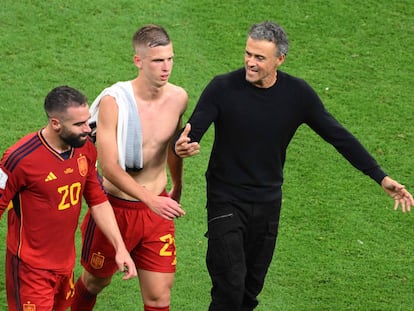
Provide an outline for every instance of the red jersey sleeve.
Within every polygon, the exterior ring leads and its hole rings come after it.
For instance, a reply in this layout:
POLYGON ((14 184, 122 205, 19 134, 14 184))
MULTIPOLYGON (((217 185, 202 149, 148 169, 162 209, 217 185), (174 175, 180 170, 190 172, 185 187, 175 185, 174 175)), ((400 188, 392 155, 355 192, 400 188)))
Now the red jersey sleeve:
MULTIPOLYGON (((5 211, 12 206, 11 201, 19 191, 26 183, 25 178, 25 174, 22 174, 19 170, 18 165, 15 170, 11 173, 5 164, 11 152, 14 150, 15 146, 13 146, 8 149, 4 153, 0 163, 0 220, 5 211)), ((16 164, 11 163, 12 167, 16 164)))

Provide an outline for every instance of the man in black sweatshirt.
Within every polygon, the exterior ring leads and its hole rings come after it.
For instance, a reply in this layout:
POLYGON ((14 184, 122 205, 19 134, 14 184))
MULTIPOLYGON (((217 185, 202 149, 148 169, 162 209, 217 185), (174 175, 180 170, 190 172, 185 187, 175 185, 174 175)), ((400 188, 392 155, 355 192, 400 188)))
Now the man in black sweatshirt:
POLYGON ((278 70, 283 63, 288 50, 288 41, 285 33, 281 27, 271 22, 264 22, 252 26, 248 35, 245 54, 245 67, 235 71, 215 77, 204 90, 187 124, 175 143, 175 153, 181 157, 187 157, 199 153, 199 143, 203 135, 213 122, 215 127, 215 138, 206 175, 207 183, 208 242, 207 257, 207 266, 212 282, 210 311, 242 311, 253 310, 258 304, 257 297, 264 285, 264 279, 272 259, 277 236, 282 194, 283 170, 287 147, 299 126, 305 123, 326 141, 334 146, 353 166, 376 181, 395 201, 394 209, 401 205, 403 212, 409 211, 414 204, 413 197, 401 184, 387 176, 374 159, 354 136, 339 123, 325 108, 317 94, 305 81, 278 70))

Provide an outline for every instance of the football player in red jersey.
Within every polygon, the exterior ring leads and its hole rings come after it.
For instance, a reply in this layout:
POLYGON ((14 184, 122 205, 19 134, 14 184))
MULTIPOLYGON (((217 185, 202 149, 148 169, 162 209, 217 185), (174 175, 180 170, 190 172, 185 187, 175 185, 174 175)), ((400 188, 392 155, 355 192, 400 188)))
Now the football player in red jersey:
POLYGON ((7 298, 9 310, 63 311, 68 308, 74 295, 73 271, 75 263, 75 236, 84 197, 97 224, 115 248, 118 268, 125 273, 124 279, 132 278, 137 274, 135 266, 125 246, 111 207, 99 181, 96 166, 97 153, 95 147, 88 137, 91 130, 88 123, 90 115, 86 97, 77 90, 67 86, 61 86, 54 89, 47 95, 44 106, 49 122, 44 128, 21 139, 4 153, 0 166, 0 216, 9 207, 6 258, 6 280, 7 298))

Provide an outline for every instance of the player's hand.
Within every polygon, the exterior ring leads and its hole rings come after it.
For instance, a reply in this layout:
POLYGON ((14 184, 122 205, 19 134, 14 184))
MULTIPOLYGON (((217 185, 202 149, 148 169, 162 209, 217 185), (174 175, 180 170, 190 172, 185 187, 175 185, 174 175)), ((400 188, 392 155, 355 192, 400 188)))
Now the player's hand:
POLYGON ((381 185, 385 192, 389 194, 395 201, 394 206, 394 210, 397 210, 400 205, 403 213, 407 211, 407 212, 411 212, 411 206, 414 206, 414 201, 413 197, 410 192, 406 190, 404 185, 402 185, 396 181, 387 176, 382 180, 381 185))
POLYGON ((137 276, 137 270, 135 264, 129 254, 125 247, 121 248, 123 249, 117 251, 116 253, 115 260, 117 264, 118 268, 118 270, 124 274, 123 279, 125 280, 133 278, 137 276))
POLYGON ((178 140, 176 141, 175 146, 175 152, 179 157, 184 158, 192 156, 198 154, 200 151, 200 147, 199 143, 195 142, 190 142, 191 140, 188 136, 191 130, 191 124, 187 123, 185 127, 178 140))
POLYGON ((172 198, 164 196, 153 196, 155 197, 151 200, 153 201, 147 203, 148 207, 155 213, 160 216, 168 220, 172 220, 175 218, 177 218, 185 215, 185 211, 182 209, 180 204, 172 198))

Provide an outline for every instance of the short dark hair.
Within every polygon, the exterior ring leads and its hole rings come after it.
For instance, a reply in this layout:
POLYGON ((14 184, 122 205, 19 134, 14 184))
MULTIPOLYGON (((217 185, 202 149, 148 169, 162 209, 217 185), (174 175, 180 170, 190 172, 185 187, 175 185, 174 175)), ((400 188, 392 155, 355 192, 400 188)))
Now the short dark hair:
POLYGON ((66 112, 67 108, 72 107, 76 107, 80 106, 87 105, 87 99, 85 95, 79 91, 71 87, 65 85, 63 86, 59 86, 51 90, 47 95, 44 102, 44 108, 47 115, 49 117, 56 113, 60 114, 66 112))

